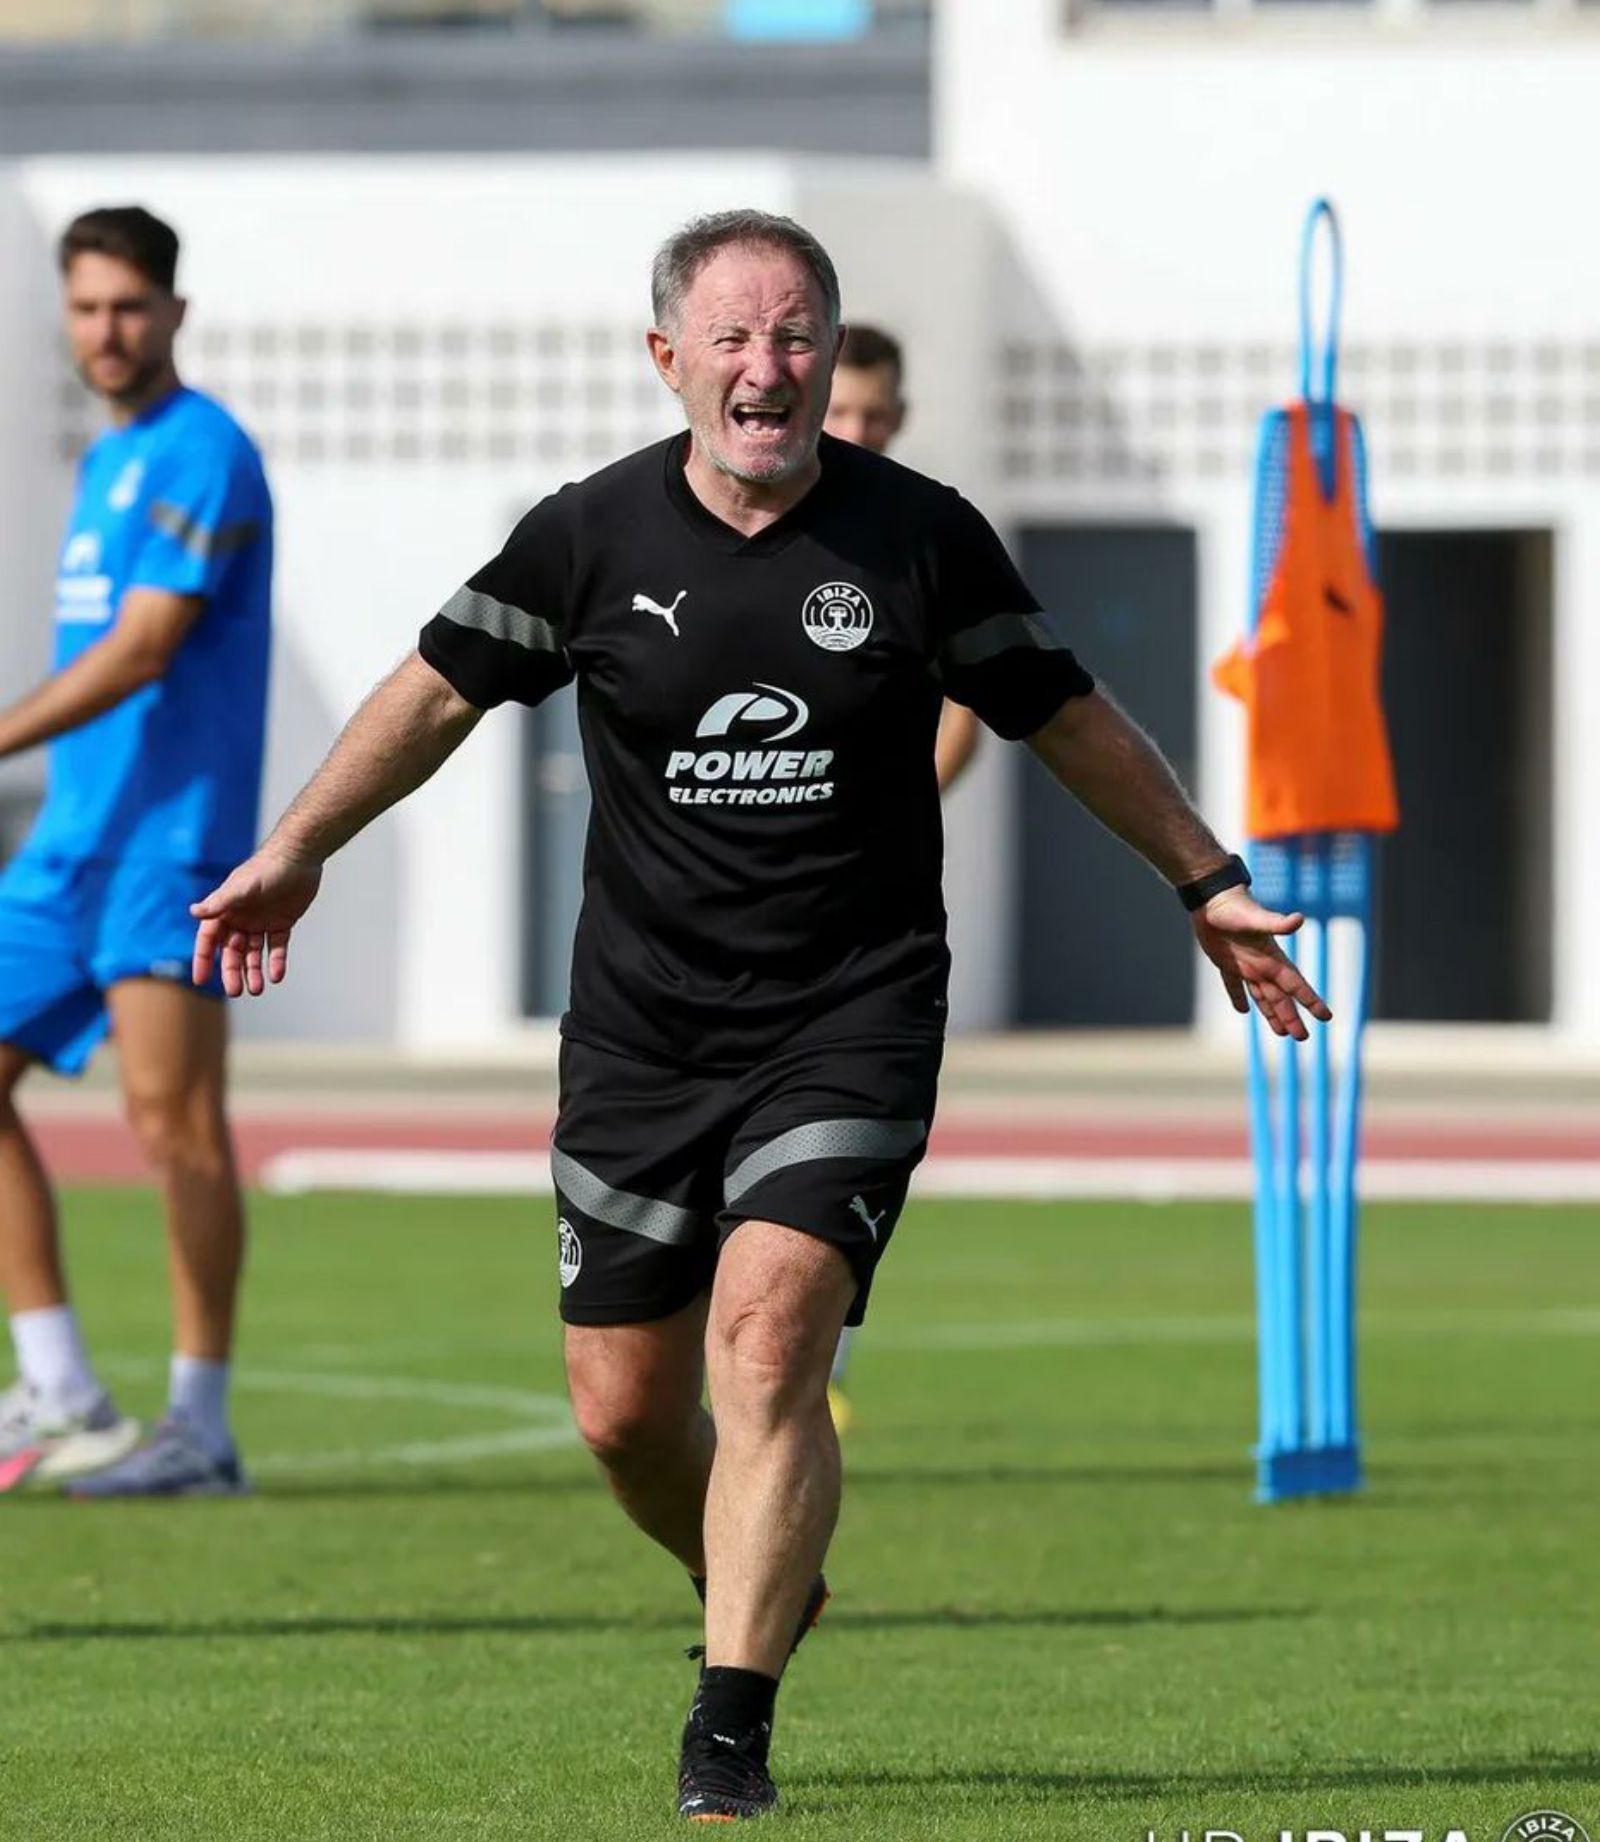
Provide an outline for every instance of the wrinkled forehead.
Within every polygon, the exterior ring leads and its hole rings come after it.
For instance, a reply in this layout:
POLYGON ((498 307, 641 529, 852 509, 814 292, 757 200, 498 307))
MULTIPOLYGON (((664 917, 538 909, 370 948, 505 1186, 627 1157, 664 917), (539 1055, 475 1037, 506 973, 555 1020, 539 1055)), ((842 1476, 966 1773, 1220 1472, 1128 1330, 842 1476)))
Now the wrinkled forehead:
POLYGON ((827 322, 827 309, 821 286, 804 260, 783 246, 738 243, 719 250, 697 271, 685 294, 683 308, 685 323, 694 326, 729 320, 751 329, 800 319, 819 329, 827 322))

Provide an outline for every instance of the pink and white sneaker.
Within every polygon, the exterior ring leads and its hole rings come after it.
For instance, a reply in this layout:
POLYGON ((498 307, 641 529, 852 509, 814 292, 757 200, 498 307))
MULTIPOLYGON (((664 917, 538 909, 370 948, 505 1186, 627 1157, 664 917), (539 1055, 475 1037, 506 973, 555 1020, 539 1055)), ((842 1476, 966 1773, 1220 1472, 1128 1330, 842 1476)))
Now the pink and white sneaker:
POLYGON ((84 1411, 71 1413, 53 1404, 22 1380, 0 1396, 0 1495, 34 1484, 64 1483, 118 1463, 137 1446, 142 1434, 140 1422, 122 1415, 108 1395, 102 1394, 84 1411))

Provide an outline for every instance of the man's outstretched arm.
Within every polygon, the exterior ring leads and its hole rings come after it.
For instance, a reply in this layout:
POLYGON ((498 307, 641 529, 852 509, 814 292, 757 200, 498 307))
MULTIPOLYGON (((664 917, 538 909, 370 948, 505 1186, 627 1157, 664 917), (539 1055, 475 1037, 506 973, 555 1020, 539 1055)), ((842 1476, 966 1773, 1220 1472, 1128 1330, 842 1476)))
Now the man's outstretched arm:
MULTIPOLYGON (((1136 850, 1174 887, 1195 881, 1224 865, 1229 855, 1193 806, 1178 779, 1150 738, 1102 692, 1069 699, 1028 742, 1052 773, 1101 823, 1136 850)), ((1329 1020, 1330 1010, 1281 949, 1277 937, 1298 931, 1304 917, 1276 913, 1257 904, 1243 886, 1226 889, 1190 916, 1199 945, 1217 967, 1236 1010, 1245 1011, 1252 999, 1275 1034, 1306 1038, 1302 1010, 1321 1021, 1329 1020)))
POLYGON ((204 598, 157 589, 134 588, 124 596, 115 622, 105 635, 20 700, 0 711, 0 757, 15 755, 92 721, 166 673, 181 643, 204 609, 204 598))
POLYGON ((376 688, 350 719, 323 763, 252 858, 231 873, 219 887, 190 909, 198 921, 193 970, 195 983, 206 982, 219 956, 227 995, 257 994, 285 977, 289 934, 316 895, 325 861, 379 815, 424 784, 460 744, 483 715, 414 651, 376 688))

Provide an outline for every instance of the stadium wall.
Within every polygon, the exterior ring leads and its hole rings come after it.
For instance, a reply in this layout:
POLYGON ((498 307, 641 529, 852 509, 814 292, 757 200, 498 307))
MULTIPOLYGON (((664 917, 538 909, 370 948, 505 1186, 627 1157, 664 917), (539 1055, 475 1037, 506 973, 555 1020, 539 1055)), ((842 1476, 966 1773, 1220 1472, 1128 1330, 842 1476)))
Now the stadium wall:
MULTIPOLYGON (((413 642, 417 628, 539 495, 678 425, 675 406, 650 373, 643 347, 649 257, 664 233, 695 212, 740 201, 795 213, 833 248, 853 308, 904 330, 918 401, 904 456, 987 500, 982 324, 992 266, 988 212, 940 190, 918 166, 753 156, 665 158, 60 158, 0 168, 0 487, 18 539, 0 548, 0 665, 13 685, 44 665, 51 570, 75 452, 93 431, 93 412, 60 363, 50 246, 60 225, 88 204, 138 197, 172 218, 186 237, 184 286, 194 305, 181 354, 186 376, 225 399, 266 447, 279 511, 278 631, 265 810, 274 815, 307 776, 354 705, 413 642)), ((436 780, 337 860, 284 990, 243 1015, 255 1035, 392 1042, 409 1050, 475 1054, 527 1040, 519 1009, 521 760, 514 718, 489 720, 436 780)), ((1006 1007, 1010 765, 996 746, 951 811, 951 895, 961 971, 952 1011, 967 1026, 1001 1021, 1006 1007)))
MULTIPOLYGON (((1063 427, 1087 411, 1104 432, 1097 446, 1058 441, 1020 404, 1000 439, 998 505, 1013 518, 1176 518, 1199 536, 1202 670, 1233 639, 1245 615, 1249 576, 1249 467, 1255 414, 1294 391, 1295 256, 1302 213, 1318 192, 1336 199, 1347 231, 1346 395, 1369 421, 1376 521, 1393 530, 1539 528, 1555 535, 1549 722, 1553 784, 1552 1040, 1600 1046, 1600 965, 1591 938, 1600 896, 1600 620, 1600 246, 1581 232, 1583 190, 1600 160, 1600 40, 1589 21, 1508 9, 1315 8, 1315 20, 1291 7, 1150 16, 1151 8, 1080 8, 1075 30, 1061 0, 990 0, 939 9, 935 61, 935 161, 941 176, 986 198, 1002 227, 1014 277, 1002 293, 998 336, 1024 379, 1071 366, 1073 389, 1056 391, 1063 427)), ((1240 722, 1202 680, 1202 797, 1214 813, 1239 811, 1240 722)), ((1211 1030, 1232 1028, 1209 981, 1202 1017, 1211 1030)))

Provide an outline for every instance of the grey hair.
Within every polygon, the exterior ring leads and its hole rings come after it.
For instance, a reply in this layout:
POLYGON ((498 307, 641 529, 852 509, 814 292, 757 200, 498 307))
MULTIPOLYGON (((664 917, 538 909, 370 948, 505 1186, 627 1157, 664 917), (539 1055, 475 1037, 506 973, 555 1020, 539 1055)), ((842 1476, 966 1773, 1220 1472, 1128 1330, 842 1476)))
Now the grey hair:
POLYGON ((721 249, 739 245, 785 249, 799 258, 807 266, 822 293, 831 329, 837 330, 843 313, 836 267, 819 241, 799 224, 785 216, 748 208, 719 212, 694 218, 664 242, 653 260, 651 276, 652 311, 658 327, 676 326, 689 288, 700 271, 721 249))

